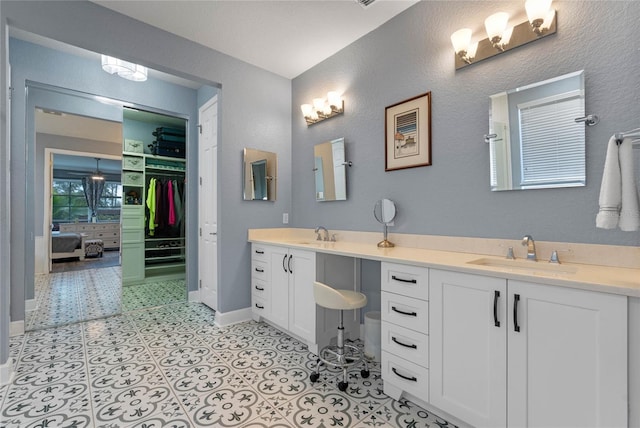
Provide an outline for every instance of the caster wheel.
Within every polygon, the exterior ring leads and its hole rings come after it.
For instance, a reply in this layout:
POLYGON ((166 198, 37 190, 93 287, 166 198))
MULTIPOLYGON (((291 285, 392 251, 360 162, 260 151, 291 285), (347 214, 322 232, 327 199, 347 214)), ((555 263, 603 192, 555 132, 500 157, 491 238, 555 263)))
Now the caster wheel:
POLYGON ((319 378, 319 374, 317 373, 312 373, 309 378, 312 383, 315 383, 319 378))
POLYGON ((370 374, 369 370, 361 370, 361 377, 363 378, 367 378, 371 375, 370 374))
POLYGON ((338 389, 343 392, 346 391, 348 384, 347 382, 342 382, 342 381, 338 383, 338 389))

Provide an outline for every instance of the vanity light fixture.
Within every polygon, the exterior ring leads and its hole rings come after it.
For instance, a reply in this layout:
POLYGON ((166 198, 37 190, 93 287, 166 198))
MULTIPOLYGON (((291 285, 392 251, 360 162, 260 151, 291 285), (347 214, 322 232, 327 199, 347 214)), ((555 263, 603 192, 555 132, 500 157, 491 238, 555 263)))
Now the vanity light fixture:
POLYGON ((142 82, 147 80, 148 71, 146 67, 105 55, 101 56, 102 69, 109 74, 116 74, 121 77, 131 81, 142 82))
POLYGON ((301 111, 308 126, 315 124, 324 120, 344 113, 344 101, 338 93, 334 91, 327 92, 327 98, 314 98, 311 104, 301 104, 301 111))
POLYGON ((487 38, 474 43, 471 42, 473 32, 467 28, 461 29, 451 34, 451 40, 456 54, 455 61, 455 68, 459 69, 471 64, 491 57, 506 51, 555 33, 556 29, 556 12, 551 6, 552 0, 526 0, 525 5, 526 14, 528 20, 514 26, 509 26, 509 15, 504 12, 498 12, 485 19, 485 27, 487 38))

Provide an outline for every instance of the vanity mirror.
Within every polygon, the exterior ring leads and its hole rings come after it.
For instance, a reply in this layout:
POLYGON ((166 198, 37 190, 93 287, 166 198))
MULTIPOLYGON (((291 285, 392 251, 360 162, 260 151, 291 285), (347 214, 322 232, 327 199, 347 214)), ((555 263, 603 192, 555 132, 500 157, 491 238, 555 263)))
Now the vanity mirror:
POLYGON ((254 149, 244 148, 244 167, 243 194, 244 200, 255 200, 276 201, 277 166, 277 155, 274 153, 254 149))
POLYGON ((585 116, 584 70, 540 82, 517 88, 491 96, 490 125, 489 135, 485 137, 490 146, 490 182, 492 191, 585 186, 585 123, 575 121, 585 116))
POLYGON ((377 201, 374 207, 374 216, 379 223, 383 224, 383 231, 384 237, 383 241, 379 242, 376 246, 383 248, 387 248, 394 247, 394 244, 387 240, 388 232, 388 226, 391 225, 396 215, 396 207, 394 201, 387 199, 382 199, 377 201))
POLYGON ((335 201, 347 199, 346 188, 346 166, 352 163, 345 160, 345 145, 344 138, 340 138, 314 146, 314 155, 315 191, 316 201, 335 201))

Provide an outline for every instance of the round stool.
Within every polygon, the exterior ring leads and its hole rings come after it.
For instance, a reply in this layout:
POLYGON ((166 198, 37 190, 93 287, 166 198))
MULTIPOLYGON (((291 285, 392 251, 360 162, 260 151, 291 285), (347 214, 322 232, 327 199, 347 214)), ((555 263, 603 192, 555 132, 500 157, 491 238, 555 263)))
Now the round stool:
POLYGON ((355 365, 362 363, 365 367, 361 371, 361 375, 364 379, 369 377, 368 365, 362 351, 356 346, 349 344, 345 344, 344 335, 343 310, 350 310, 359 309, 367 305, 367 298, 364 294, 348 290, 343 290, 335 289, 327 285, 320 282, 314 282, 314 298, 317 305, 329 309, 340 310, 340 318, 336 345, 325 346, 320 350, 315 372, 310 375, 310 382, 317 382, 321 363, 343 370, 343 380, 338 383, 338 387, 341 391, 345 391, 348 385, 347 374, 348 369, 355 365))

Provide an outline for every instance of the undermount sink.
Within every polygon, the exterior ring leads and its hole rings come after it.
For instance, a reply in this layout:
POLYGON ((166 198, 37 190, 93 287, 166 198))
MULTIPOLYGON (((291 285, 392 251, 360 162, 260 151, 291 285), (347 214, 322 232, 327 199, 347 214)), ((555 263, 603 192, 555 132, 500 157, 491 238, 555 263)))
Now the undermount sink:
POLYGON ((469 264, 483 266, 500 268, 524 273, 541 274, 574 274, 577 272, 577 268, 560 264, 553 264, 542 261, 518 260, 494 258, 485 257, 467 262, 469 264))

